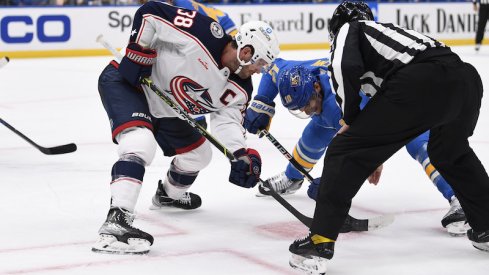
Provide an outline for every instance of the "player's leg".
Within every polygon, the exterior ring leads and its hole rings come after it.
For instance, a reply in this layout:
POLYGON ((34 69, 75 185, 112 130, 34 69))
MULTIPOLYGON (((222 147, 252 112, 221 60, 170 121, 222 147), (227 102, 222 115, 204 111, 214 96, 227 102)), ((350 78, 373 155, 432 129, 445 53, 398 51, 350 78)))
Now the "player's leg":
POLYGON ((212 157, 212 150, 208 141, 194 128, 184 121, 177 118, 163 118, 158 120, 157 127, 157 141, 166 156, 175 156, 164 179, 159 181, 156 193, 153 197, 153 209, 157 209, 170 207, 174 207, 188 210, 197 208, 201 206, 201 198, 196 194, 187 191, 197 178, 199 171, 203 169, 209 164, 212 157))
MULTIPOLYGON (((292 156, 305 170, 309 172, 323 155, 329 143, 336 133, 336 129, 323 127, 317 123, 315 119, 311 119, 304 129, 301 137, 299 141, 296 145, 293 151, 292 156)), ((278 193, 283 195, 292 194, 296 192, 301 187, 304 180, 302 173, 298 170, 289 162, 285 171, 271 177, 266 180, 273 189, 278 193)), ((260 183, 257 196, 268 196, 270 191, 260 183)))
POLYGON ((432 162, 443 176, 451 185, 465 212, 467 219, 472 229, 468 231, 468 236, 476 248, 489 251, 489 178, 485 169, 469 144, 468 138, 472 135, 478 119, 482 95, 482 82, 475 68, 469 64, 464 64, 458 68, 448 68, 454 71, 453 78, 458 78, 464 80, 459 86, 447 91, 443 96, 448 96, 452 93, 460 96, 460 106, 449 106, 452 114, 442 125, 431 129, 430 137, 428 145, 428 152, 432 162))
POLYGON ((119 158, 114 164, 111 171, 112 179, 110 184, 111 196, 111 202, 106 221, 99 230, 99 239, 91 249, 96 252, 127 254, 138 254, 147 253, 153 241, 153 237, 149 234, 132 226, 135 207, 142 184, 146 166, 150 164, 154 156, 156 148, 156 142, 153 135, 151 119, 144 94, 136 90, 125 82, 114 67, 110 64, 99 77, 99 90, 102 101, 111 123, 113 141, 118 144, 118 152, 119 158))
MULTIPOLYGON (((344 134, 337 135, 330 144, 326 153, 319 191, 316 200, 316 207, 310 234, 304 238, 297 240, 290 245, 289 250, 292 254, 289 262, 292 267, 303 270, 326 270, 326 260, 333 258, 335 242, 342 225, 350 208, 352 199, 358 191, 363 183, 372 172, 393 154, 408 142, 409 138, 397 137, 396 142, 391 134, 388 138, 375 128, 364 126, 368 121, 359 118, 362 117, 379 118, 379 116, 363 116, 371 112, 361 111, 366 112, 354 121, 349 130, 344 134)), ((376 106, 381 100, 375 98, 369 103, 369 107, 376 106)), ((382 107, 383 112, 388 112, 388 107, 382 107)), ((383 124, 387 129, 390 124, 383 124)))
POLYGON ((446 228, 448 233, 453 236, 460 236, 465 235, 469 227, 466 222, 466 218, 462 208, 451 187, 432 164, 428 156, 427 148, 429 137, 429 130, 414 139, 406 145, 406 149, 411 156, 421 164, 426 173, 438 190, 450 204, 450 209, 443 217, 441 221, 443 227, 446 228))
POLYGON ((479 51, 482 41, 484 37, 486 24, 487 24, 487 20, 489 19, 489 5, 485 4, 487 5, 479 5, 479 9, 480 9, 479 13, 478 24, 476 34, 476 51, 479 51))

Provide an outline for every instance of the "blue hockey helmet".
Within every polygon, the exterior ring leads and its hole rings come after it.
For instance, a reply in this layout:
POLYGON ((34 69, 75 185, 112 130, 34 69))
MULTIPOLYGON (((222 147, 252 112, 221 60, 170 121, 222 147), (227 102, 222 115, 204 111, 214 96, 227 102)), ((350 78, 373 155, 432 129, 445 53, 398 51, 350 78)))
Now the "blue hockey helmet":
POLYGON ((334 11, 332 16, 328 28, 331 41, 335 36, 339 30, 345 23, 354 21, 363 20, 374 20, 373 14, 371 10, 367 4, 363 2, 356 2, 344 1, 334 11))
POLYGON ((278 79, 278 87, 282 102, 285 107, 290 110, 297 110, 302 108, 308 104, 310 98, 314 91, 314 82, 316 82, 316 78, 309 69, 303 66, 298 65, 286 70, 278 79))

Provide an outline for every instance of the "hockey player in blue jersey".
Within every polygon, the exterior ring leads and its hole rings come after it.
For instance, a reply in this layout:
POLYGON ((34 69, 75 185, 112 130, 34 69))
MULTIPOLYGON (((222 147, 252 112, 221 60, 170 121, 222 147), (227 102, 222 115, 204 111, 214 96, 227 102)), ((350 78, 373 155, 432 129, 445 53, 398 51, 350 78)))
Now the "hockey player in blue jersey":
MULTIPOLYGON (((325 152, 328 145, 341 127, 342 120, 341 111, 336 102, 330 87, 329 78, 327 74, 328 59, 319 59, 304 61, 294 61, 277 58, 274 63, 262 77, 257 94, 247 110, 244 125, 249 132, 256 134, 262 129, 268 129, 274 113, 274 99, 280 91, 282 104, 287 108, 298 110, 313 100, 317 107, 310 120, 304 129, 300 138, 293 151, 293 157, 305 170, 310 171, 325 152)), ((450 204, 450 211, 441 219, 442 226, 446 228, 449 234, 455 236, 465 234, 467 230, 464 213, 452 189, 430 162, 427 153, 427 144, 429 137, 429 131, 416 138, 405 146, 410 155, 422 165, 426 173, 444 197, 450 204)), ((292 194, 300 188, 304 180, 304 176, 289 162, 284 172, 268 179, 269 185, 280 194, 292 194)), ((316 198, 319 180, 315 180, 308 188, 308 194, 312 199, 316 198)), ((267 196, 270 192, 260 183, 257 196, 267 196)), ((295 115, 304 118, 309 117, 306 113, 298 111, 290 111, 295 115)), ((369 98, 364 95, 360 108, 363 108, 367 103, 369 98)), ((378 181, 378 176, 370 179, 375 185, 378 181)))
POLYGON ((112 167, 110 186, 111 199, 107 218, 100 228, 98 241, 91 247, 94 252, 126 254, 147 254, 154 240, 151 235, 133 226, 134 213, 142 185, 146 167, 152 163, 158 145, 165 155, 172 158, 169 168, 161 171, 164 179, 159 182, 152 200, 153 207, 195 209, 201 206, 201 197, 188 191, 198 177, 199 172, 209 164, 212 158, 212 146, 199 131, 184 120, 150 88, 140 83, 142 78, 150 77, 153 84, 189 114, 194 116, 209 114, 212 134, 234 155, 236 160, 230 163, 229 182, 241 187, 253 188, 260 177, 261 161, 259 152, 247 146, 242 124, 243 114, 253 91, 251 75, 261 72, 262 67, 270 65, 279 53, 279 45, 274 31, 266 22, 254 21, 242 25, 234 38, 226 34, 221 26, 209 17, 196 12, 157 1, 152 1, 143 5, 136 11, 126 52, 121 61, 112 61, 101 73, 98 83, 99 93, 110 122, 113 142, 117 144, 119 157, 112 167))

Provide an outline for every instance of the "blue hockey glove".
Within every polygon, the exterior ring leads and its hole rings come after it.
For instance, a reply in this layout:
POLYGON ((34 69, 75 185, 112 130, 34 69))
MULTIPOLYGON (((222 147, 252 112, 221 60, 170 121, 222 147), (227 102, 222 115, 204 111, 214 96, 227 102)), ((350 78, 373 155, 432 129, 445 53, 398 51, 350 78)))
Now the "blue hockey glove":
POLYGON ((320 176, 319 178, 315 178, 309 186, 307 192, 308 195, 311 199, 316 200, 318 192, 321 179, 320 176))
POLYGON ((275 113, 275 104, 272 100, 271 103, 268 98, 264 96, 257 95, 254 98, 249 107, 247 108, 243 126, 247 129, 248 132, 255 134, 264 129, 268 131, 271 123, 271 120, 275 113))
POLYGON ((157 54, 155 50, 151 49, 146 49, 136 43, 131 43, 127 46, 125 55, 122 59, 119 66, 119 71, 122 76, 132 85, 138 87, 140 84, 141 79, 150 76, 152 71, 152 66, 156 61, 157 54))
POLYGON ((261 158, 259 154, 256 150, 252 149, 246 149, 242 148, 233 153, 237 160, 232 162, 231 163, 231 170, 229 180, 232 183, 245 188, 251 188, 255 186, 259 180, 260 175, 261 171, 261 158))

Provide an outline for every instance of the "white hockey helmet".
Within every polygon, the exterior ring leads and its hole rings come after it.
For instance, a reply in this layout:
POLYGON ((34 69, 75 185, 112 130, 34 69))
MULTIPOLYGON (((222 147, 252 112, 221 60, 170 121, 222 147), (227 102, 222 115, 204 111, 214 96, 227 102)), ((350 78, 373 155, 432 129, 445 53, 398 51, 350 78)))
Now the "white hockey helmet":
POLYGON ((236 73, 237 73, 241 70, 242 66, 248 65, 254 63, 260 59, 263 59, 267 64, 271 64, 273 62, 280 52, 278 40, 273 29, 272 29, 270 25, 262 21, 250 21, 240 26, 235 37, 237 44, 237 56, 240 66, 236 73), (240 59, 239 54, 241 50, 244 46, 249 46, 253 47, 254 53, 250 61, 246 62, 240 59))

